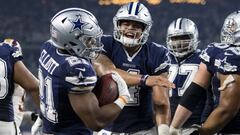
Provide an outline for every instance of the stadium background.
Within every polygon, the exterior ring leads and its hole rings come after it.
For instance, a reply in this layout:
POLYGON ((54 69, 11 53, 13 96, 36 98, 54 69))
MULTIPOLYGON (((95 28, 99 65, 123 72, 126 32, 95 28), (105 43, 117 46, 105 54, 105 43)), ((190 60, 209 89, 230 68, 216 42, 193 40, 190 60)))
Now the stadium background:
MULTIPOLYGON (((59 0, 0 0, 0 39, 9 38, 14 38, 18 40, 23 48, 24 62, 31 71, 37 76, 37 67, 40 47, 43 42, 49 39, 49 28, 51 17, 59 11, 65 8, 74 7, 78 7, 86 9, 93 13, 96 17, 105 34, 112 34, 113 28, 112 19, 117 11, 121 4, 132 0, 59 0)), ((204 48, 209 43, 215 41, 219 41, 221 27, 226 16, 232 12, 240 9, 239 0, 138 0, 145 4, 151 12, 154 23, 150 33, 150 39, 158 43, 165 45, 166 31, 169 24, 175 19, 179 17, 184 17, 192 19, 198 25, 200 42, 199 47, 204 48)), ((32 123, 26 120, 21 127, 24 132, 23 135, 29 134, 30 128, 32 123)), ((27 97, 26 105, 26 109, 36 110, 34 106, 29 102, 27 97)))

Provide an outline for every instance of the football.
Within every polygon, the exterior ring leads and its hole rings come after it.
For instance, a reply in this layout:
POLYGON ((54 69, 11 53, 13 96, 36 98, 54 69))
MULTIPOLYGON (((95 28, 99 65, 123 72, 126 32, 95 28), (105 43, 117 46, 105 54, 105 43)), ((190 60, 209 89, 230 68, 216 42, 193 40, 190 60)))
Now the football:
POLYGON ((113 79, 111 73, 109 74, 104 75, 99 78, 98 79, 98 80, 94 89, 93 88, 93 92, 96 96, 99 102, 99 106, 101 106, 112 103, 118 98, 118 89, 117 84, 113 79))

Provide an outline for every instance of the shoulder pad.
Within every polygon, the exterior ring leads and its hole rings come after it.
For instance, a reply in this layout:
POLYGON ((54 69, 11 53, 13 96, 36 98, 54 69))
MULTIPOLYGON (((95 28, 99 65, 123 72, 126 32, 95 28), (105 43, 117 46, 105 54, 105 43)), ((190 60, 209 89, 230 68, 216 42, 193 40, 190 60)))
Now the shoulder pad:
POLYGON ((229 46, 229 45, 222 43, 221 43, 214 42, 209 45, 213 45, 215 47, 222 49, 228 48, 229 46))

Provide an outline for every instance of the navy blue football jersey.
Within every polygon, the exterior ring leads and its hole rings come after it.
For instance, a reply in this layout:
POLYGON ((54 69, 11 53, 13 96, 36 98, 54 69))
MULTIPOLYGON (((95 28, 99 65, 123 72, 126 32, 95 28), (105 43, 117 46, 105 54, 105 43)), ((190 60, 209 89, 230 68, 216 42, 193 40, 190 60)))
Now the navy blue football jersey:
MULTIPOLYGON (((217 106, 219 102, 220 91, 218 89, 220 86, 220 82, 216 75, 217 72, 224 74, 240 74, 240 61, 239 63, 240 57, 240 48, 229 45, 227 45, 219 43, 212 43, 204 50, 200 56, 201 56, 202 62, 206 64, 207 66, 207 70, 213 75, 212 82, 212 87, 215 100, 215 106, 217 106)), ((239 113, 219 132, 222 133, 230 133, 239 134, 240 132, 240 113, 239 113)))
MULTIPOLYGON (((104 49, 103 53, 111 59, 117 68, 124 70, 132 74, 140 74, 144 75, 149 74, 149 75, 160 74, 168 71, 170 62, 167 49, 161 45, 154 43, 150 43, 148 42, 141 47, 133 56, 129 56, 127 52, 123 48, 122 44, 114 40, 112 36, 105 36, 101 38, 104 45, 104 49)), ((152 128, 154 125, 153 121, 152 95, 152 91, 150 87, 145 87, 133 86, 129 87, 129 91, 133 100, 126 106, 123 109, 118 117, 109 128, 105 129, 115 132, 122 132, 129 133, 152 128)))
MULTIPOLYGON (((175 84, 176 86, 177 87, 169 91, 171 112, 171 116, 174 116, 176 109, 181 98, 185 91, 194 79, 196 73, 197 73, 200 62, 200 57, 199 59, 200 51, 201 50, 196 50, 195 52, 191 54, 187 57, 181 61, 174 56, 174 55, 170 53, 171 63, 171 65, 169 71, 169 80, 175 84)), ((205 104, 205 99, 202 99, 196 107, 194 111, 190 118, 184 123, 183 128, 185 128, 189 127, 193 124, 200 124, 201 122, 201 118, 205 104)))
POLYGON ((95 85, 97 79, 96 74, 91 64, 85 59, 69 55, 69 54, 61 52, 54 46, 52 45, 53 43, 50 39, 49 41, 43 44, 41 50, 39 61, 39 69, 40 91, 40 103, 41 115, 43 118, 43 132, 46 133, 56 134, 87 135, 92 134, 92 131, 85 127, 85 126, 81 119, 76 114, 71 106, 70 101, 68 95, 69 93, 78 94, 89 92, 92 90, 95 85))
POLYGON ((22 53, 20 53, 18 49, 7 44, 3 43, 1 43, 0 46, 0 88, 1 86, 0 93, 0 121, 5 121, 7 122, 14 121, 14 114, 13 109, 12 98, 14 90, 14 82, 13 78, 14 70, 14 65, 17 61, 22 60, 22 53))

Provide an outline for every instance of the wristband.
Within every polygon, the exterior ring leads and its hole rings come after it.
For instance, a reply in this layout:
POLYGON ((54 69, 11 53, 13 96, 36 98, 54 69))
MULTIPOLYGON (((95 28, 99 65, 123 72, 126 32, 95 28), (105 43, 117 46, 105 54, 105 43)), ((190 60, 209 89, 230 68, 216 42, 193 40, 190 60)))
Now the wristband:
POLYGON ((140 79, 140 86, 146 86, 146 81, 149 76, 150 75, 142 75, 140 79))
POLYGON ((122 110, 124 107, 127 103, 126 99, 122 96, 119 96, 119 98, 113 102, 120 107, 122 110))

